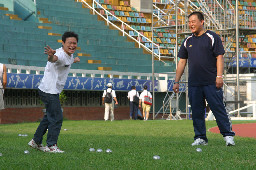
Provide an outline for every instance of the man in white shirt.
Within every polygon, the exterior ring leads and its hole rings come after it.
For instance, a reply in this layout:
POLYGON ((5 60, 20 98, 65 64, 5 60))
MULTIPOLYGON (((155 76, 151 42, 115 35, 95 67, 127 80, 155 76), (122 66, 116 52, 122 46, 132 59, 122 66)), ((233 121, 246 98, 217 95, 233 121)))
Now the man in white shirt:
POLYGON ((151 108, 151 105, 147 104, 144 103, 144 99, 146 95, 147 96, 152 99, 152 96, 150 92, 148 90, 147 92, 147 87, 145 84, 143 92, 141 93, 139 99, 140 99, 139 103, 139 107, 141 107, 141 102, 142 104, 143 114, 144 120, 148 120, 150 108, 151 108), (146 111, 146 115, 145 117, 145 113, 146 111))
POLYGON ((73 32, 65 32, 62 37, 62 47, 56 50, 51 49, 49 46, 45 47, 45 52, 48 56, 48 61, 45 69, 43 78, 39 86, 39 95, 41 99, 45 105, 46 110, 46 114, 43 119, 40 123, 34 135, 34 138, 27 144, 31 147, 46 152, 62 153, 65 151, 60 150, 57 146, 57 142, 58 138, 61 128, 63 120, 63 115, 59 98, 59 95, 63 89, 67 79, 70 69, 72 63, 80 62, 79 57, 73 58, 73 54, 76 50, 78 41, 78 35, 73 32), (47 141, 47 145, 45 148, 42 144, 43 136, 46 132, 48 128, 47 141))
POLYGON ((131 87, 132 90, 128 92, 128 96, 127 96, 130 101, 130 121, 133 117, 134 114, 134 120, 137 120, 138 116, 138 102, 137 104, 135 100, 134 102, 134 96, 137 96, 139 99, 139 94, 136 90, 136 87, 134 86, 131 87))
POLYGON ((107 84, 108 89, 106 90, 104 90, 102 98, 102 104, 105 105, 105 110, 104 119, 106 122, 109 118, 109 111, 110 113, 110 120, 113 121, 114 119, 114 104, 113 99, 114 99, 116 106, 118 103, 116 96, 115 90, 112 90, 112 84, 110 83, 107 84))

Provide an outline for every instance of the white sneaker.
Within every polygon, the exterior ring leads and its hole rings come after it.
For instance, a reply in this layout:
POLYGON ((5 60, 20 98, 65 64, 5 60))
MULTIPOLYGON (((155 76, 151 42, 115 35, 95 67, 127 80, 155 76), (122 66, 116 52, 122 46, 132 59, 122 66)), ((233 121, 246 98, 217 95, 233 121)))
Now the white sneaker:
POLYGON ((37 149, 41 151, 46 152, 49 150, 48 148, 43 146, 42 144, 37 144, 33 139, 27 144, 30 146, 35 149, 37 149))
POLYGON ((234 137, 232 136, 225 136, 224 139, 226 142, 226 146, 235 146, 234 137))
POLYGON ((194 146, 201 145, 208 145, 208 144, 204 139, 198 138, 190 145, 194 146))
POLYGON ((46 152, 59 153, 64 153, 64 151, 60 150, 57 146, 56 144, 50 147, 46 146, 46 148, 50 149, 46 152))

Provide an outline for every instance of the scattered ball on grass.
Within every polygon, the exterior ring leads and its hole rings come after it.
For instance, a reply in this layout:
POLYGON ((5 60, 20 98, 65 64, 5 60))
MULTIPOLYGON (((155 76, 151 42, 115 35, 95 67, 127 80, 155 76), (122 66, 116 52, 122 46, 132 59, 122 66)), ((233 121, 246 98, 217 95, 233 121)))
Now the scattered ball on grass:
POLYGON ((157 160, 160 159, 160 156, 156 155, 152 157, 154 158, 153 159, 157 160))
POLYGON ((196 151, 198 152, 202 152, 202 149, 201 148, 197 148, 196 151))

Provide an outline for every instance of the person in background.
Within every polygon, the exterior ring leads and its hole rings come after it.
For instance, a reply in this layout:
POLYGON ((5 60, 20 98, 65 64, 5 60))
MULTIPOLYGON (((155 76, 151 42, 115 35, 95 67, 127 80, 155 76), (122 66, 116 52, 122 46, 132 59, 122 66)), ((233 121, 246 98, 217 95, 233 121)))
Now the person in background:
POLYGON ((136 88, 137 87, 133 86, 131 87, 131 91, 128 92, 128 96, 127 96, 130 101, 130 121, 133 117, 135 121, 136 119, 137 121, 138 115, 138 106, 139 102, 138 104, 137 101, 138 98, 139 100, 139 94, 136 90, 136 88), (135 98, 137 97, 137 99, 135 98))
POLYGON ((109 111, 110 113, 110 120, 113 121, 114 121, 114 103, 113 101, 114 99, 116 106, 118 103, 116 96, 115 90, 112 90, 112 85, 113 84, 109 83, 107 85, 108 88, 105 90, 104 90, 102 98, 102 104, 105 105, 105 110, 104 119, 106 122, 109 118, 109 111))
POLYGON ((43 119, 40 123, 36 131, 32 140, 27 144, 31 147, 45 152, 62 153, 65 151, 59 149, 57 145, 58 138, 61 128, 63 120, 63 115, 59 98, 59 95, 63 89, 65 84, 72 64, 80 61, 79 57, 73 58, 73 55, 76 50, 78 41, 78 35, 73 32, 65 32, 62 36, 62 47, 56 50, 51 49, 49 46, 45 47, 45 52, 48 56, 48 61, 45 68, 44 75, 41 82, 39 86, 39 95, 42 101, 45 105, 46 110, 46 114, 43 119), (45 148, 42 144, 43 137, 47 130, 48 128, 47 141, 47 145, 45 148))
POLYGON ((142 107, 143 111, 143 116, 145 121, 148 120, 149 114, 150 108, 151 110, 151 105, 147 104, 144 103, 145 96, 147 96, 151 98, 152 98, 152 96, 150 92, 148 91, 147 90, 148 87, 146 85, 142 88, 144 88, 143 92, 141 93, 139 99, 140 99, 139 102, 139 107, 143 106, 142 107))
POLYGON ((4 91, 6 87, 7 83, 7 70, 5 64, 0 63, 0 90, 1 88, 0 93, 0 110, 4 109, 4 91))

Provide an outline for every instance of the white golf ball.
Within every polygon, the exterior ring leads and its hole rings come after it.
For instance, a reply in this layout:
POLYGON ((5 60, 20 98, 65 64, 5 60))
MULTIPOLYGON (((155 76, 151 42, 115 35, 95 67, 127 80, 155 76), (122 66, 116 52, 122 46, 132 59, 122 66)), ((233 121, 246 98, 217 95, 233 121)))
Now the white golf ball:
POLYGON ((18 134, 18 136, 22 136, 22 134, 18 134))
POLYGON ((196 151, 198 152, 202 152, 202 149, 201 148, 197 148, 196 151))
POLYGON ((112 153, 112 150, 108 149, 107 148, 106 153, 112 153))
POLYGON ((97 149, 97 152, 102 152, 102 149, 97 149))
POLYGON ((157 160, 160 159, 160 156, 156 155, 152 157, 154 158, 153 159, 157 160))
POLYGON ((69 129, 64 129, 64 131, 67 131, 69 129))
POLYGON ((27 150, 24 151, 25 154, 29 154, 29 151, 27 150))
POLYGON ((90 152, 94 152, 96 150, 94 148, 90 148, 89 150, 90 152))

